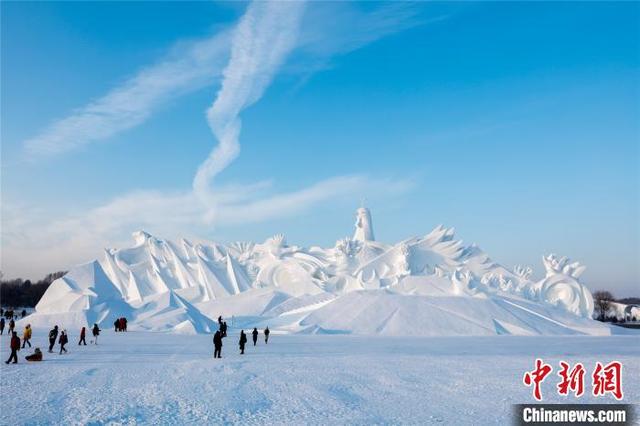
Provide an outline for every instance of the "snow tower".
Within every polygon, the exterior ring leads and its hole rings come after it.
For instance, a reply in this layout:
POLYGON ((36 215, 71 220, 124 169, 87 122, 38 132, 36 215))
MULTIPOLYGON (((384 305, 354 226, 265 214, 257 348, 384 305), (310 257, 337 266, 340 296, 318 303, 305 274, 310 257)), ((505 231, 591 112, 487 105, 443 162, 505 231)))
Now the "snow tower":
POLYGON ((356 215, 355 232, 352 240, 363 241, 375 241, 371 216, 369 209, 365 207, 361 207, 357 209, 356 215))

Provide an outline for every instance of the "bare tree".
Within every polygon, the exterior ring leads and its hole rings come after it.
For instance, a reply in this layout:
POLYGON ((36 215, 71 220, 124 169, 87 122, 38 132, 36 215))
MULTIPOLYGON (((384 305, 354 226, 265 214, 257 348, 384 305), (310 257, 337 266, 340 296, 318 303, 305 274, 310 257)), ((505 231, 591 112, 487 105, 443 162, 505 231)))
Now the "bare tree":
POLYGON ((611 302, 615 300, 611 292, 602 290, 593 293, 595 313, 597 319, 601 321, 605 321, 608 312, 611 306, 611 302))

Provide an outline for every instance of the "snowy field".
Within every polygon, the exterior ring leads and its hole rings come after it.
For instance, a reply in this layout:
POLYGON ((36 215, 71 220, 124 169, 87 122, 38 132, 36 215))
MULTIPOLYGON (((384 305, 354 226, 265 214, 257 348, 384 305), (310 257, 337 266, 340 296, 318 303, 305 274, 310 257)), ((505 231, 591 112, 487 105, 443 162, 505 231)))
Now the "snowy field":
MULTIPOLYGON (((437 337, 427 338, 308 335, 274 335, 266 347, 261 339, 256 348, 250 345, 243 357, 238 354, 236 333, 226 338, 221 361, 212 359, 211 336, 137 332, 119 333, 104 331, 98 346, 77 347, 77 336, 71 335, 68 355, 47 354, 45 330, 36 329, 33 342, 45 351, 45 362, 27 364, 24 359, 28 349, 19 352, 19 365, 0 364, 2 401, 0 424, 208 424, 231 423, 256 424, 504 424, 510 420, 512 404, 533 402, 531 390, 521 383, 523 372, 532 369, 536 355, 557 366, 557 360, 583 362, 589 372, 596 361, 607 362, 615 359, 623 362, 624 402, 638 404, 640 399, 640 336, 637 332, 607 337, 437 337)), ((563 402, 555 393, 556 377, 550 377, 543 385, 544 402, 563 402)), ((8 358, 8 340, 6 334, 0 339, 2 360, 8 358)), ((596 402, 590 395, 579 399, 569 398, 567 402, 596 402)), ((615 402, 608 397, 596 401, 615 402)))

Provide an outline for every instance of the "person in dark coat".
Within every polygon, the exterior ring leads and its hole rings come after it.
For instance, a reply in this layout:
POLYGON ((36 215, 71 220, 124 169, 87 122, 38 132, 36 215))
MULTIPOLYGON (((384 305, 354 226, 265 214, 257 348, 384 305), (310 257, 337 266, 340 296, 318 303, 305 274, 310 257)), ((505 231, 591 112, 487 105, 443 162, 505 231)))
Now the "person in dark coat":
POLYGON ((241 332, 239 342, 240 354, 244 354, 245 345, 247 342, 247 338, 245 332, 244 334, 244 330, 241 330, 241 332))
POLYGON ((268 342, 270 331, 268 327, 269 326, 267 326, 264 331, 265 339, 265 344, 269 343, 268 342))
POLYGON ((83 345, 87 345, 86 342, 85 338, 86 332, 86 327, 83 326, 81 329, 80 335, 80 339, 78 345, 85 344, 83 345))
POLYGON ((114 322, 114 331, 117 332, 119 331, 119 319, 116 319, 114 322))
POLYGON ((22 318, 25 318, 27 314, 26 310, 24 308, 21 313, 22 318))
POLYGON ((219 316, 218 318, 218 322, 219 326, 222 326, 222 316, 219 316))
POLYGON ((10 346, 11 352, 9 359, 5 363, 9 364, 13 358, 13 363, 17 363, 18 358, 17 357, 17 351, 20 350, 20 340, 17 334, 18 333, 14 331, 12 335, 10 342, 10 346))
POLYGON ((5 325, 5 320, 3 316, 1 319, 0 317, 0 335, 2 335, 4 331, 5 325))
POLYGON ((15 322, 12 318, 9 322, 9 335, 13 335, 12 334, 15 328, 15 322))
POLYGON ((100 333, 100 329, 99 329, 97 324, 94 324, 92 331, 92 332, 96 346, 98 343, 98 337, 100 333))
POLYGON ((252 333, 253 342, 254 346, 256 346, 259 332, 258 332, 257 328, 254 327, 254 329, 252 333))
POLYGON ((220 330, 216 331, 213 338, 214 350, 214 358, 221 358, 222 340, 222 336, 220 330))
POLYGON ((66 330, 62 330, 60 336, 59 340, 60 348, 60 354, 64 353, 63 352, 67 353, 65 346, 68 342, 68 337, 66 333, 66 330))
POLYGON ((123 317, 122 320, 122 331, 126 332, 127 330, 127 321, 126 317, 123 317))
POLYGON ((51 353, 53 352, 53 348, 56 342, 56 340, 58 336, 58 326, 56 325, 49 333, 49 352, 51 353))
POLYGON ((29 361, 42 361, 43 357, 43 355, 40 349, 41 348, 35 348, 35 352, 32 354, 25 357, 26 360, 29 361))

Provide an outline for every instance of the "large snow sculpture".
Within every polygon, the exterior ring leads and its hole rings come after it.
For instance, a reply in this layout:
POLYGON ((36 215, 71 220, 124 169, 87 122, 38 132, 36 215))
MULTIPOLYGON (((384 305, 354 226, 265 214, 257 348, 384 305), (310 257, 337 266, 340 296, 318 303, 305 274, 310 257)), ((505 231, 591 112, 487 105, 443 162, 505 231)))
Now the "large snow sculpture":
POLYGON ((108 324, 114 317, 127 316, 133 329, 204 333, 213 330, 218 315, 242 317, 245 325, 271 325, 283 331, 328 330, 335 332, 413 333, 430 335, 511 333, 526 334, 606 333, 608 328, 590 319, 594 304, 591 294, 578 280, 585 267, 553 255, 543 258, 547 275, 540 281, 533 281, 531 268, 518 266, 510 270, 493 261, 476 245, 465 245, 454 237, 454 229, 439 226, 423 237, 411 237, 393 245, 375 241, 370 211, 363 207, 358 209, 354 238, 339 239, 332 248, 290 246, 280 233, 261 243, 192 243, 183 239, 176 242, 162 240, 144 232, 135 233, 133 247, 105 250, 103 259, 72 268, 68 274, 52 283, 28 321, 46 326, 55 323, 74 329, 95 322, 108 324))
POLYGON ((593 298, 589 290, 577 281, 586 268, 577 262, 571 263, 567 257, 558 258, 554 253, 542 258, 546 273, 546 277, 535 285, 535 292, 537 293, 539 300, 554 305, 559 306, 577 315, 587 318, 592 316, 594 305, 593 298))

